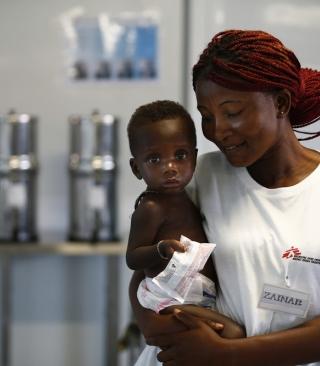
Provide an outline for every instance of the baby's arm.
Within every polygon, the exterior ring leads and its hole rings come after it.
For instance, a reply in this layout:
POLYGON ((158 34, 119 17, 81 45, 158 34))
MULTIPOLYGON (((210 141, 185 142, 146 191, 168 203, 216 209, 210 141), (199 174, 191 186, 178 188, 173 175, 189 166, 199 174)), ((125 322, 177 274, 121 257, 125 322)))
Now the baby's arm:
POLYGON ((161 240, 159 243, 157 235, 159 230, 165 219, 165 215, 161 206, 153 201, 147 201, 140 204, 132 215, 130 231, 126 257, 128 267, 134 270, 144 270, 147 275, 153 277, 163 270, 166 266, 172 255, 175 250, 182 252, 184 251, 184 246, 178 240, 161 240))

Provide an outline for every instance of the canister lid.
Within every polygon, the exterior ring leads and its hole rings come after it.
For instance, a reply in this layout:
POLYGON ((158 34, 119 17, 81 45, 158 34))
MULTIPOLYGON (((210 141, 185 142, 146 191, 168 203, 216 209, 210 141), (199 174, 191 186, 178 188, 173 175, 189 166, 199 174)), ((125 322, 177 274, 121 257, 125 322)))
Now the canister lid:
POLYGON ((9 124, 10 155, 36 155, 36 138, 37 118, 34 116, 26 113, 20 114, 16 113, 13 109, 7 114, 7 120, 9 124))
POLYGON ((110 114, 101 115, 98 110, 94 110, 92 114, 89 116, 74 115, 69 118, 70 128, 70 155, 75 156, 76 154, 78 160, 90 160, 97 156, 108 156, 115 157, 117 146, 116 142, 117 138, 116 133, 116 118, 110 114))
POLYGON ((0 160, 3 164, 3 162, 8 160, 10 155, 10 144, 9 129, 9 125, 5 116, 0 116, 0 160))

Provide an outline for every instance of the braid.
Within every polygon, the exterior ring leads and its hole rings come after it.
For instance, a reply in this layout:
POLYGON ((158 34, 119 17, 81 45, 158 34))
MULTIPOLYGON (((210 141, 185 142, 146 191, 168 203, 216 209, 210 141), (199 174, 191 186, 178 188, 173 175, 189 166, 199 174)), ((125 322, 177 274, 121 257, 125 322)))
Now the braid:
POLYGON ((296 124, 297 127, 301 127, 309 125, 313 123, 319 119, 320 113, 320 74, 318 71, 306 68, 302 68, 300 71, 300 77, 302 81, 303 85, 302 91, 303 95, 299 102, 295 108, 291 110, 290 115, 293 121, 301 122, 296 124))
POLYGON ((283 45, 280 40, 265 32, 259 31, 229 30, 216 34, 201 55, 197 63, 193 68, 193 89, 199 78, 208 79, 222 86, 235 90, 268 92, 281 89, 287 89, 291 94, 292 104, 290 112, 290 118, 293 127, 301 127, 311 124, 320 118, 320 72, 315 70, 301 68, 300 64, 294 53, 283 45))

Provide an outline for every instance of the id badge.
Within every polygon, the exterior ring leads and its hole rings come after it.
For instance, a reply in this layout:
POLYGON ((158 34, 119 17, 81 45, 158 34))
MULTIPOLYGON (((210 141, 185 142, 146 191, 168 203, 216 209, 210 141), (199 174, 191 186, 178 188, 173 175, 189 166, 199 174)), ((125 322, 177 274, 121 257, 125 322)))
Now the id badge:
POLYGON ((261 294, 258 306, 259 308, 266 309, 277 312, 283 312, 289 314, 295 315, 302 318, 306 317, 310 304, 310 294, 303 292, 286 288, 275 286, 267 284, 264 284, 262 294, 261 294))

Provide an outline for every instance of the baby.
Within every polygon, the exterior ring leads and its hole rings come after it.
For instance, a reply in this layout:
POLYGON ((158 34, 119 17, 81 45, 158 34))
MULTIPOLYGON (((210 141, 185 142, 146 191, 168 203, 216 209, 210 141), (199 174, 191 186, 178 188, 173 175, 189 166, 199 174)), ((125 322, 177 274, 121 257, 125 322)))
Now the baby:
MULTIPOLYGON (((146 307, 143 296, 153 295, 161 297, 161 303, 175 306, 179 302, 169 296, 167 301, 163 301, 163 294, 152 294, 153 289, 148 287, 148 279, 155 277, 166 268, 175 251, 184 253, 186 248, 180 241, 181 234, 199 243, 206 243, 207 239, 202 226, 202 218, 198 209, 187 195, 185 188, 192 178, 196 164, 197 155, 195 126, 192 119, 186 110, 179 104, 172 101, 162 100, 143 105, 136 110, 130 120, 127 128, 130 148, 132 155, 130 166, 135 176, 139 179, 143 179, 146 184, 146 190, 138 197, 132 218, 126 257, 128 267, 134 270, 143 270, 147 278, 141 284, 138 291, 138 297, 141 304, 146 307)), ((245 336, 242 328, 226 317, 210 309, 212 315, 211 320, 224 324, 221 336, 232 338, 245 336)), ((211 283, 214 287, 215 273, 211 256, 203 267, 201 281, 204 289, 212 288, 211 283)), ((155 347, 148 347, 139 358, 137 365, 157 365, 155 347), (150 356, 151 348, 154 356, 147 358, 146 351, 150 356)), ((203 291, 202 296, 195 305, 201 306, 208 303, 208 291, 203 291)), ((214 293, 209 294, 211 301, 211 308, 214 304, 214 293)), ((184 303, 192 303, 186 298, 184 303)), ((162 311, 170 311, 168 308, 162 311)), ((156 311, 160 310, 150 307, 156 311)))

